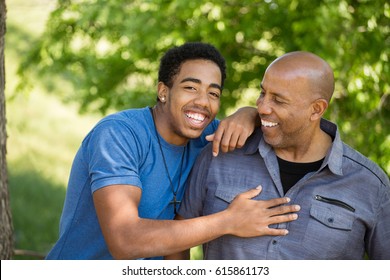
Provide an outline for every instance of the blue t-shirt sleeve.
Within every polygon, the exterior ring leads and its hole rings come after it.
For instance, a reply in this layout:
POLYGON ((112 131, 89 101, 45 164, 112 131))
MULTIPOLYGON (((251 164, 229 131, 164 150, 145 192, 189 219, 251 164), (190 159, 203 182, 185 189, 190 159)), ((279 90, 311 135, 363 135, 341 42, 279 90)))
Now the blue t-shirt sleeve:
POLYGON ((216 119, 214 119, 207 128, 207 131, 204 132, 208 133, 206 135, 214 133, 217 129, 220 122, 220 120, 216 119))
POLYGON ((85 157, 88 164, 89 174, 91 181, 91 187, 93 192, 100 188, 110 185, 117 184, 124 184, 142 187, 141 181, 139 175, 139 163, 142 152, 142 147, 137 140, 136 134, 126 122, 118 120, 105 120, 98 124, 90 133, 83 143, 85 150, 85 157))

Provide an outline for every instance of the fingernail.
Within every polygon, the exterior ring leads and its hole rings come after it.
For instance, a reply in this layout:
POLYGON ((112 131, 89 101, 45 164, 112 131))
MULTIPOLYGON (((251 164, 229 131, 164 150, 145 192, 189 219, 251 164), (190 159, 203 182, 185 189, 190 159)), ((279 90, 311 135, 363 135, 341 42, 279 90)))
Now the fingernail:
POLYGON ((288 197, 286 197, 286 199, 287 203, 291 201, 292 200, 288 197))
POLYGON ((213 152, 213 156, 216 157, 217 157, 218 153, 217 155, 217 152, 213 152))
POLYGON ((261 190, 262 188, 262 186, 260 185, 256 187, 257 190, 261 190))

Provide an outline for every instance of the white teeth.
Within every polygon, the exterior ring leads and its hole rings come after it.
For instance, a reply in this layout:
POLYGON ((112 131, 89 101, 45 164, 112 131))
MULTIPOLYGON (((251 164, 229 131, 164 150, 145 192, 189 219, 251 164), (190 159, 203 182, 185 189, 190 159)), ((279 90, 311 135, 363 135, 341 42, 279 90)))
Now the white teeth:
POLYGON ((187 113, 186 116, 193 119, 198 121, 200 122, 204 121, 205 117, 204 115, 197 113, 187 113))
POLYGON ((262 125, 266 127, 273 127, 279 124, 277 123, 270 122, 262 120, 261 121, 262 125))

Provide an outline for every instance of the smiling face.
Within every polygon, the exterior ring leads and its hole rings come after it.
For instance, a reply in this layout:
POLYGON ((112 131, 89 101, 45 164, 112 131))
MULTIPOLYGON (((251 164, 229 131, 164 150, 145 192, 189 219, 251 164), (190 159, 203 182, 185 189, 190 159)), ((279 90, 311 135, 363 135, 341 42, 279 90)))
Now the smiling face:
POLYGON ((158 85, 158 96, 161 101, 164 96, 164 100, 159 106, 163 112, 156 110, 156 122, 157 128, 160 134, 167 142, 177 145, 183 145, 190 139, 199 137, 205 128, 215 118, 220 106, 220 99, 222 91, 221 86, 222 76, 219 67, 212 61, 200 59, 188 60, 181 65, 179 73, 174 77, 172 87, 169 87, 161 82, 158 85))
POLYGON ((294 152, 308 149, 320 131, 319 127, 320 119, 326 108, 332 92, 333 80, 332 74, 328 65, 318 57, 308 53, 298 52, 283 56, 272 63, 265 72, 261 86, 261 93, 257 101, 258 111, 262 121, 262 129, 265 141, 273 147, 277 154, 284 151, 290 151, 294 152))
POLYGON ((300 162, 309 162, 316 161, 324 157, 332 141, 331 137, 324 132, 320 127, 321 118, 327 108, 334 89, 334 80, 332 68, 320 57, 311 53, 298 51, 285 54, 271 63, 265 72, 261 86, 261 93, 257 101, 258 110, 262 123, 263 139, 274 148, 276 155, 286 160, 300 162))
POLYGON ((311 125, 310 118, 312 112, 310 95, 307 92, 306 83, 304 78, 293 77, 286 74, 284 69, 270 68, 264 76, 261 86, 261 93, 257 101, 258 111, 261 118, 263 135, 266 142, 275 148, 288 148, 300 145, 305 137, 310 134, 310 129, 311 125))

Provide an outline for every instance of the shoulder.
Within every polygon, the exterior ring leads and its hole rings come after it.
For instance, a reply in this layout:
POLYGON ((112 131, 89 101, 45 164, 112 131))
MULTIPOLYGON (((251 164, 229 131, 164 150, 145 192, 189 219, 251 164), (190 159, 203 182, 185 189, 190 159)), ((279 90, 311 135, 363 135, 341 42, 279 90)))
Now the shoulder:
POLYGON ((198 165, 201 163, 203 163, 200 165, 204 166, 204 162, 205 163, 211 162, 213 158, 212 153, 212 142, 211 142, 207 144, 206 145, 201 151, 199 155, 196 160, 196 161, 198 165))
POLYGON ((141 108, 137 109, 130 109, 111 114, 105 117, 101 120, 100 120, 96 126, 98 126, 107 123, 122 123, 125 125, 136 125, 141 126, 148 122, 148 117, 150 118, 150 113, 148 108, 141 108))
POLYGON ((103 130, 108 131, 112 130, 119 134, 124 131, 120 130, 126 127, 126 130, 133 130, 137 132, 137 133, 141 133, 145 130, 149 130, 151 125, 151 117, 148 108, 142 108, 140 109, 130 109, 118 112, 107 116, 100 120, 90 132, 94 132, 99 130, 103 130))
POLYGON ((374 179, 380 181, 381 184, 385 185, 390 187, 389 177, 386 174, 377 164, 359 152, 343 142, 343 160, 345 167, 355 169, 355 172, 361 172, 374 179))
POLYGON ((83 141, 83 146, 96 147, 101 145, 109 147, 112 145, 120 146, 122 147, 135 144, 138 149, 145 146, 146 143, 150 141, 152 130, 151 117, 146 107, 142 109, 131 109, 112 114, 105 117, 96 124, 94 128, 90 131, 83 141))
POLYGON ((243 158, 254 155, 258 155, 258 149, 260 141, 263 135, 261 129, 256 129, 254 133, 248 138, 246 142, 242 148, 237 148, 232 151, 225 153, 220 152, 216 158, 212 154, 212 142, 208 143, 201 153, 199 157, 199 161, 207 162, 220 163, 227 163, 235 165, 237 164, 237 160, 243 160, 243 158))

